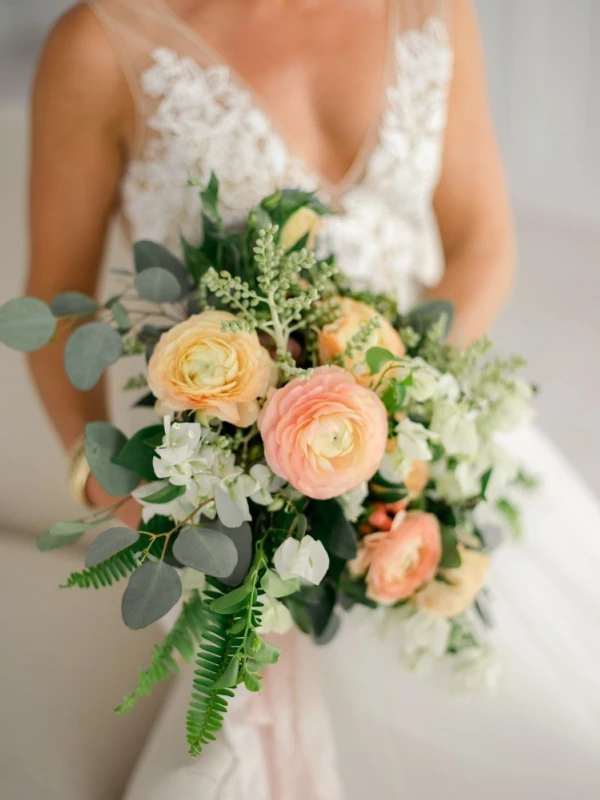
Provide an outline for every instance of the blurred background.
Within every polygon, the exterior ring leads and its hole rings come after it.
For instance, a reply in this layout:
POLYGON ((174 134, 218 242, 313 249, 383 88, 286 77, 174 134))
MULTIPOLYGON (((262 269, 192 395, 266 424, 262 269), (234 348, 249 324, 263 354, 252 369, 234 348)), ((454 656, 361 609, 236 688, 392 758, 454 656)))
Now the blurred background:
MULTIPOLYGON (((596 493, 600 494, 600 440, 598 418, 600 391, 600 77, 600 0, 477 0, 487 57, 491 101, 516 213, 520 251, 520 267, 515 292, 494 332, 503 351, 526 353, 530 359, 529 377, 543 388, 537 403, 540 423, 596 493)), ((37 533, 54 520, 72 518, 78 513, 65 497, 64 457, 48 424, 42 417, 21 355, 3 348, 0 352, 0 412, 3 452, 0 486, 0 587, 11 602, 0 604, 0 630, 10 643, 0 662, 0 686, 12 687, 3 699, 3 722, 0 726, 0 771, 3 797, 54 800, 102 800, 118 797, 162 700, 159 691, 132 716, 116 719, 110 710, 133 682, 140 664, 145 664, 156 632, 148 631, 129 638, 119 619, 120 592, 80 593, 77 604, 55 588, 72 569, 80 569, 81 553, 66 550, 42 557, 19 532, 37 533), (23 697, 35 710, 37 728, 44 731, 43 758, 30 759, 31 732, 22 712, 23 697), (32 788, 25 798, 18 780, 27 774, 32 788), (31 486, 44 487, 38 503, 31 503, 31 486), (34 670, 42 657, 46 676, 40 683, 34 670), (110 657, 115 648, 130 659, 110 657), (20 421, 12 423, 18 407, 20 421)), ((0 303, 21 293, 26 265, 26 183, 28 143, 28 94, 39 49, 54 18, 71 4, 66 0, 0 0, 0 241, 2 245, 0 303)), ((106 259, 114 266, 123 266, 123 252, 116 238, 106 259)))

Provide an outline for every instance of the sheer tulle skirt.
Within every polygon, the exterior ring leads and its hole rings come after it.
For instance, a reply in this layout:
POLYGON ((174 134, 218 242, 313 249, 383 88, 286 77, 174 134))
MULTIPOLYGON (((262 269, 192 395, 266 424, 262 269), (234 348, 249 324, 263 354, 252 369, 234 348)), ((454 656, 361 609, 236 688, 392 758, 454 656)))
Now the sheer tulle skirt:
POLYGON ((599 797, 600 693, 600 505, 547 438, 536 428, 526 428, 513 435, 507 444, 527 469, 541 478, 541 489, 523 501, 525 538, 496 552, 490 581, 495 621, 493 639, 506 664, 506 679, 498 697, 453 696, 444 677, 416 677, 403 671, 393 633, 383 639, 350 616, 334 643, 317 651, 296 634, 283 643, 285 657, 267 676, 265 693, 259 697, 239 696, 221 739, 193 762, 185 755, 184 718, 189 691, 189 674, 178 679, 130 785, 126 800, 228 800, 241 797, 256 800, 393 799, 424 800, 441 796, 492 800, 536 796, 560 800, 568 796, 599 797))

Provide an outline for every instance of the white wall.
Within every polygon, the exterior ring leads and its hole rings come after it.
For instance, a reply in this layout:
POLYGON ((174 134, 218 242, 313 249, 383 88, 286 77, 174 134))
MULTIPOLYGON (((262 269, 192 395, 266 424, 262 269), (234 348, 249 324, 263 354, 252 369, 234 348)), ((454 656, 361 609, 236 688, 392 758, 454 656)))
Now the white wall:
POLYGON ((598 223, 600 219, 600 39, 600 0, 477 0, 486 50, 492 105, 514 199, 518 207, 553 212, 562 212, 598 223))

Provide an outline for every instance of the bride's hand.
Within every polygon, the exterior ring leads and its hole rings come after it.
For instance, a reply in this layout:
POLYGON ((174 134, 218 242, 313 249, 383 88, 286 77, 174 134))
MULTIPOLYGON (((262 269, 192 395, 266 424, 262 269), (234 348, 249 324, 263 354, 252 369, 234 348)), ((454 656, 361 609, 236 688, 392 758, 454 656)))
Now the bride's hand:
MULTIPOLYGON (((86 485, 86 493, 89 500, 95 507, 102 508, 109 508, 115 504, 118 499, 104 491, 93 475, 90 475, 86 485)), ((132 498, 130 498, 118 508, 115 515, 119 520, 132 529, 137 530, 139 526, 141 515, 141 506, 132 498)))

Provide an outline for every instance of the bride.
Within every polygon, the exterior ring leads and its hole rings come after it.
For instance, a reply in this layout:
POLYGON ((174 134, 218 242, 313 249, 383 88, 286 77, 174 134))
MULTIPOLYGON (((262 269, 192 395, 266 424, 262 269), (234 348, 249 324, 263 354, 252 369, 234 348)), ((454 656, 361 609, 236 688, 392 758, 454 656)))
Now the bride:
MULTIPOLYGON (((356 285, 395 291, 403 308, 423 294, 451 299, 457 308, 454 338, 465 342, 487 331, 510 287, 514 257, 512 226, 504 181, 486 103, 480 43, 470 0, 99 0, 72 8, 50 35, 38 73, 33 102, 32 262, 28 293, 47 299, 66 289, 94 293, 110 218, 118 209, 133 239, 150 238, 177 250, 181 231, 190 239, 201 235, 197 189, 187 186, 189 176, 204 184, 216 172, 228 223, 235 223, 261 198, 278 187, 297 186, 315 190, 340 213, 328 220, 321 236, 356 285)), ((126 798, 293 800, 427 798, 596 797, 600 788, 600 509, 564 459, 540 432, 527 426, 507 443, 522 464, 541 479, 542 489, 525 501, 524 541, 498 554, 491 581, 495 602, 495 640, 507 663, 507 676, 498 697, 453 697, 433 679, 407 675, 399 664, 394 634, 382 639, 350 615, 333 644, 316 651, 297 635, 283 647, 286 653, 257 701, 241 695, 220 739, 192 763, 181 736, 190 675, 179 678, 131 782, 126 798)), ((31 355, 31 367, 45 404, 67 449, 79 440, 85 422, 107 416, 103 387, 80 396, 63 376, 60 347, 31 355)), ((92 477, 85 488, 90 503, 109 504, 92 477)), ((138 510, 133 500, 122 509, 123 520, 136 525, 138 510)))

